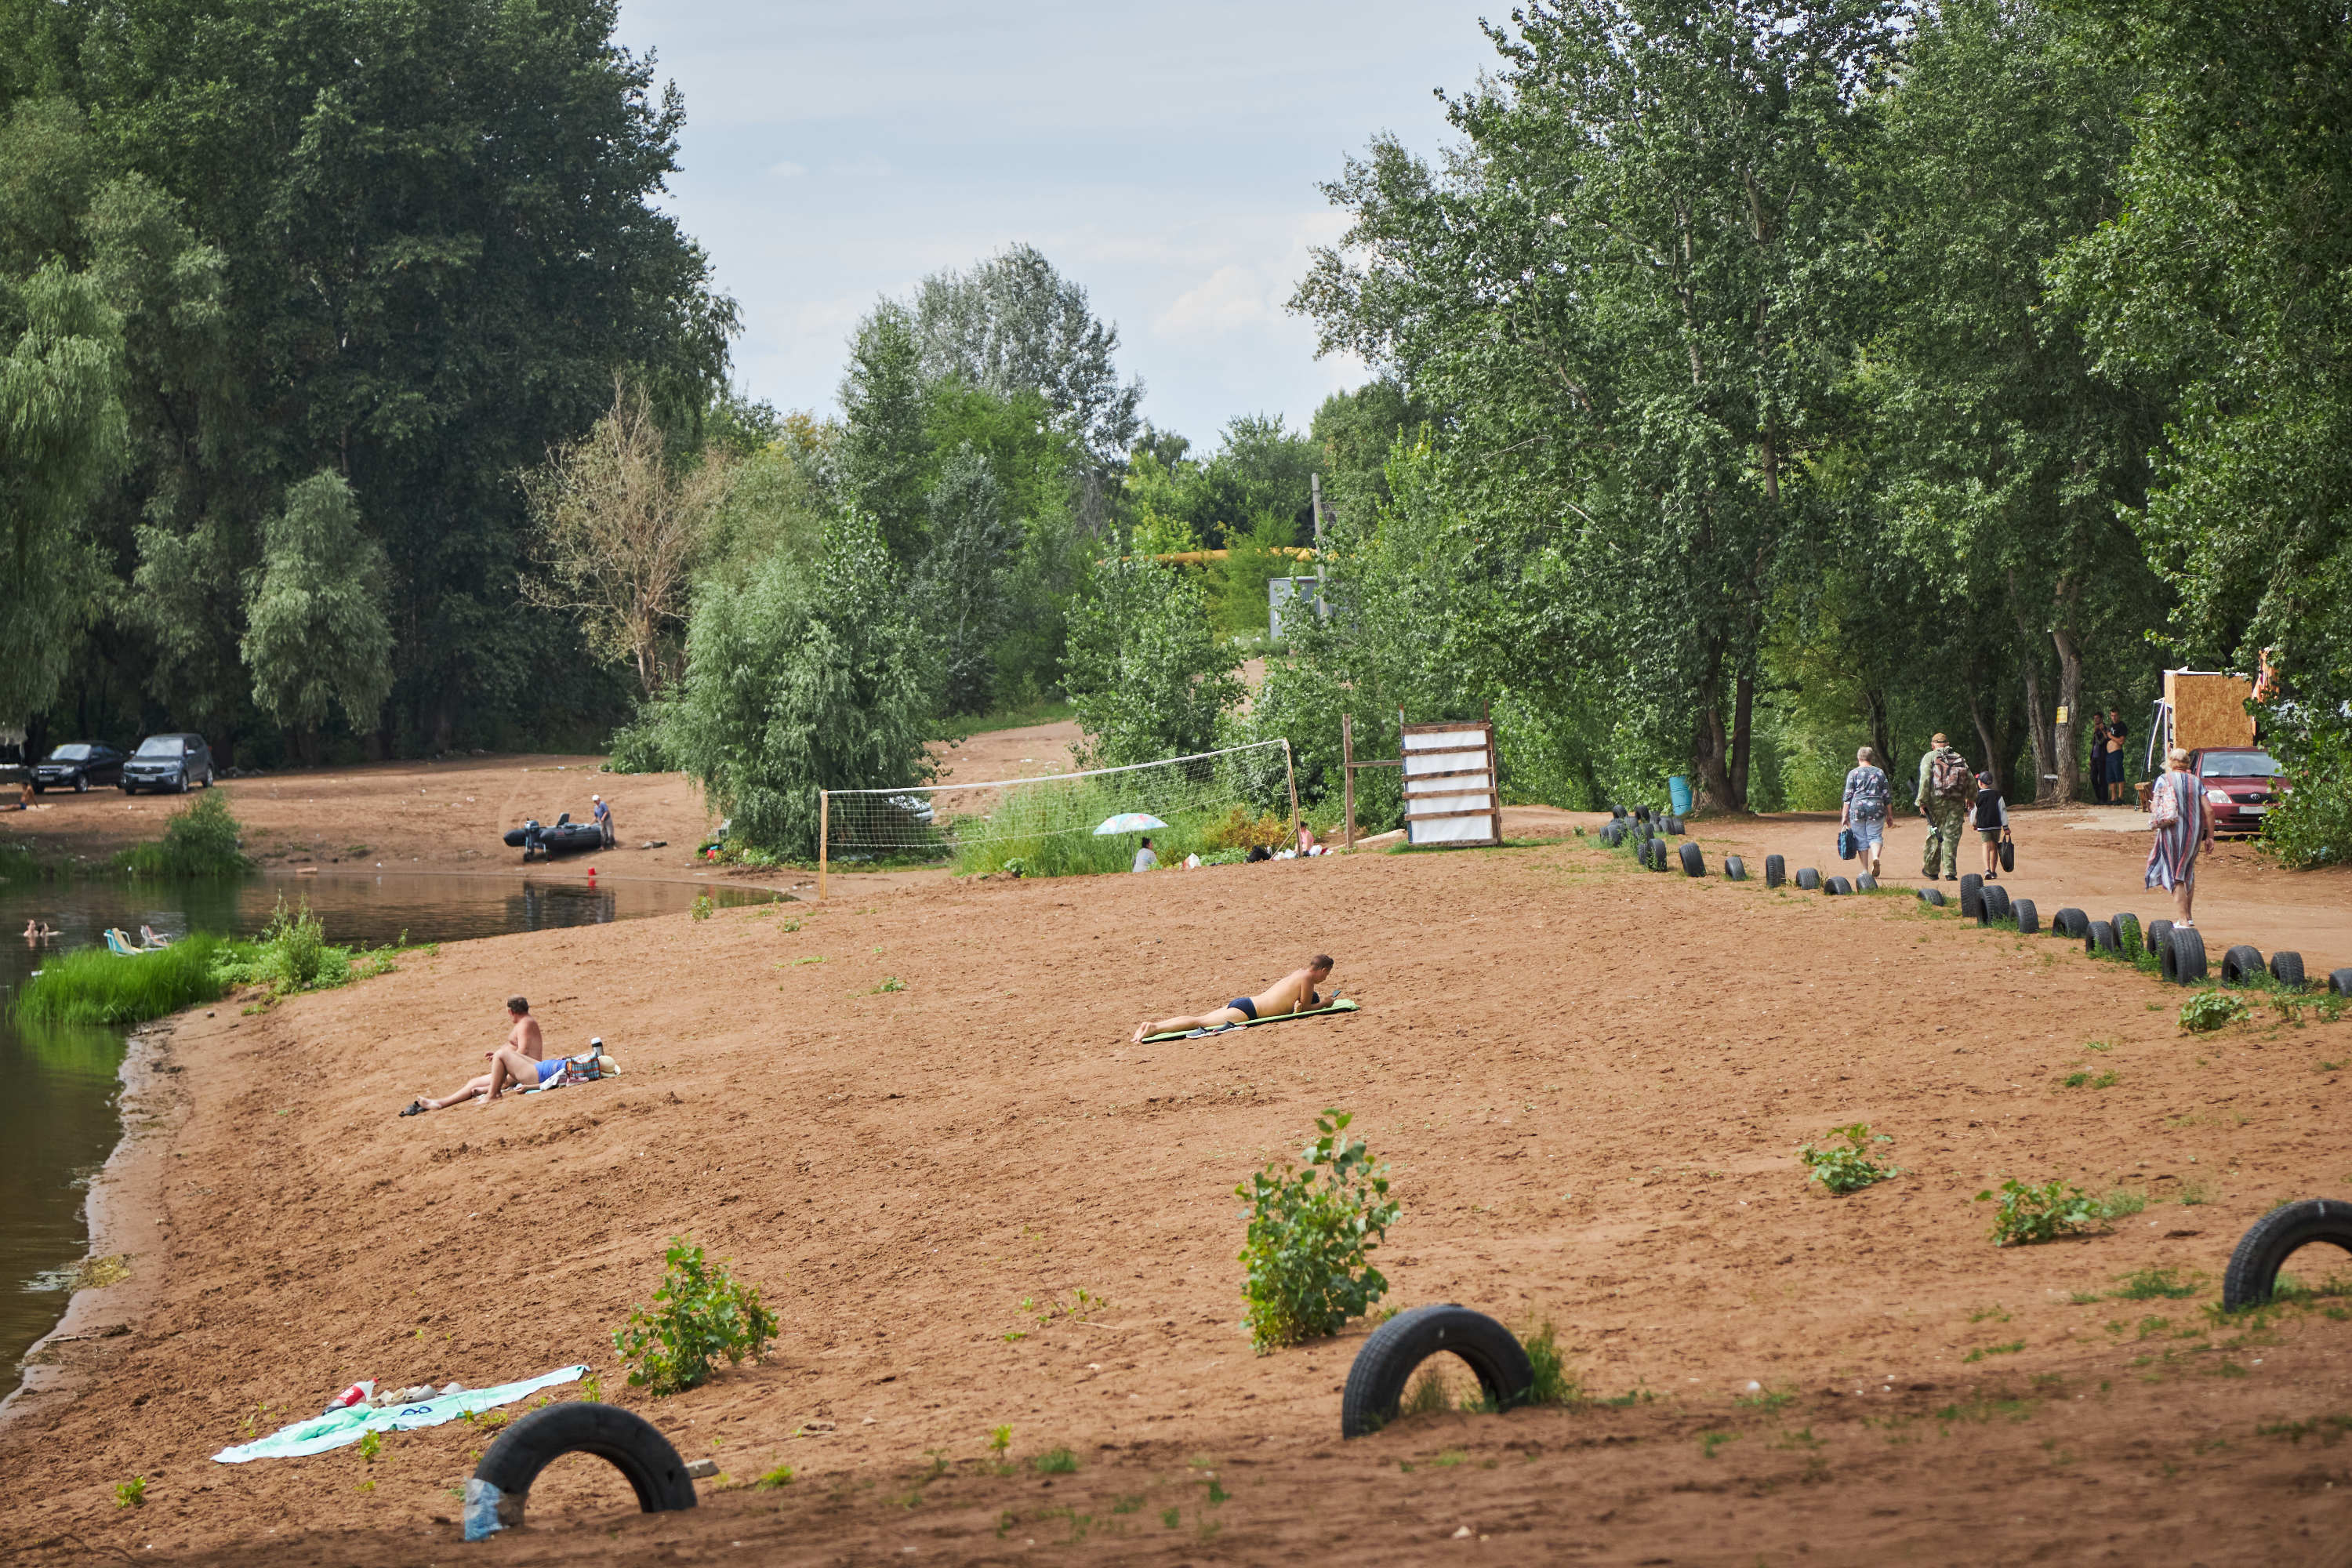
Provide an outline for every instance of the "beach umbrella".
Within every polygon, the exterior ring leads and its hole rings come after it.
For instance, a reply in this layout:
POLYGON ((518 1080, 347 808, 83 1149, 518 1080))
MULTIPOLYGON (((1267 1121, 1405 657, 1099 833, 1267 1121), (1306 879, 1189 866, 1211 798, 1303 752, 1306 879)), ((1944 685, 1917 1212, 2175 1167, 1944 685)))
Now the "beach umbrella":
POLYGON ((1169 826, 1163 821, 1147 813, 1133 812, 1112 816, 1093 830, 1095 836, 1108 836, 1165 828, 1169 826))

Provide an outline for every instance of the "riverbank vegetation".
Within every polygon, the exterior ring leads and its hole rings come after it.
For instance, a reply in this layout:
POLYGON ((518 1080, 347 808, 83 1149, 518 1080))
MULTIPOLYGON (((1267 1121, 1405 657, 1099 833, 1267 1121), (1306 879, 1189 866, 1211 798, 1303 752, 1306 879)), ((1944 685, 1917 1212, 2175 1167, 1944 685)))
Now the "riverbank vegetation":
POLYGON ((135 846, 118 852, 112 860, 115 868, 139 877, 199 879, 241 875, 253 869, 253 862, 242 853, 242 829, 223 795, 208 789, 185 808, 168 818, 160 842, 135 846))
POLYGON ((397 946, 372 950, 331 944, 320 919, 304 904, 289 910, 281 900, 268 928, 257 939, 247 941, 194 931, 165 947, 121 956, 101 946, 81 948, 48 959, 20 990, 14 1005, 15 1017, 26 1024, 134 1025, 220 999, 233 992, 258 986, 263 1005, 296 992, 330 989, 392 971, 402 955, 435 950, 397 946))

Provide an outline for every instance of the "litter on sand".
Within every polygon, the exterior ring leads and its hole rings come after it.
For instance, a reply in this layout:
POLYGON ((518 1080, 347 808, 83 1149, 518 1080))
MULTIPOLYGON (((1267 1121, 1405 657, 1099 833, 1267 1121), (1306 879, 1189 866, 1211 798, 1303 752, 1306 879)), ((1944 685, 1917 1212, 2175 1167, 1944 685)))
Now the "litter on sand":
POLYGON ((591 1370, 585 1363, 572 1365, 533 1379, 446 1395, 411 1404, 376 1407, 363 1404, 331 1409, 322 1415, 298 1422, 247 1444, 227 1447, 212 1457, 219 1463, 236 1464, 268 1458, 297 1458, 320 1453, 359 1441, 368 1432, 395 1432, 437 1426, 468 1414, 511 1404, 542 1389, 580 1380, 591 1370))

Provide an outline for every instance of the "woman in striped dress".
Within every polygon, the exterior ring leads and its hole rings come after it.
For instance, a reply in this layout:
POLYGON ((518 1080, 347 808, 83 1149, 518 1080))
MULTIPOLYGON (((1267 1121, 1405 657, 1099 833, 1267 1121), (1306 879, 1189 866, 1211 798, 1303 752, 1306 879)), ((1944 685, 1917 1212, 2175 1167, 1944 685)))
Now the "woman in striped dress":
POLYGON ((2193 929, 2192 915, 2196 855, 2212 846, 2211 824, 2198 779, 2188 771, 2188 753, 2177 746, 2168 752, 2168 771, 2156 784, 2151 793, 2152 842, 2145 882, 2148 889, 2167 889, 2172 893, 2176 912, 2175 926, 2193 929))

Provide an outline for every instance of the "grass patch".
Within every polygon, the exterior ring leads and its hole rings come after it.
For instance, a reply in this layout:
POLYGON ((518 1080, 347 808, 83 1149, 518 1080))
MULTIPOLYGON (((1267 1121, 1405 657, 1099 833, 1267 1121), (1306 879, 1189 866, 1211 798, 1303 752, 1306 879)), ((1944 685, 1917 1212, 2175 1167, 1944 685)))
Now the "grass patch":
POLYGON ((2123 1277, 2123 1287, 2113 1293, 2116 1299, 2132 1300, 2164 1299, 2182 1299, 2196 1295, 2200 1288, 2194 1283, 2176 1278, 2173 1270, 2166 1267, 2149 1267, 2123 1277))
POLYGON ((1076 1473, 1079 1468, 1078 1462, 1072 1451, 1066 1447, 1056 1447, 1033 1458, 1031 1464, 1034 1470, 1041 1474, 1064 1474, 1076 1473))
POLYGON ((1825 1138, 1826 1148, 1806 1143, 1799 1146, 1798 1154, 1812 1180, 1819 1182, 1830 1192, 1843 1196, 1901 1173, 1901 1168, 1878 1164, 1869 1158, 1870 1144, 1892 1142, 1890 1136, 1872 1134, 1866 1123, 1857 1123, 1832 1129, 1825 1138), (1831 1140, 1844 1139, 1843 1148, 1831 1140))
POLYGON ((1567 1370, 1556 1341, 1554 1326, 1547 1320, 1534 1334, 1521 1336, 1534 1376, 1526 1396, 1526 1403, 1536 1405, 1569 1405, 1582 1397, 1579 1379, 1567 1370))
POLYGON ((102 947, 82 948, 47 960, 19 993, 13 1012, 19 1022, 127 1026, 160 1017, 219 998, 229 987, 219 968, 223 960, 233 956, 237 944, 212 933, 193 933, 166 948, 130 957, 119 957, 102 947))
POLYGON ((1289 844, 1288 817, 1253 818, 1244 808, 1225 804, 1188 810, 1170 805, 1165 797, 1193 786, 1158 770, 1147 775, 1119 774, 1073 780, 1045 780, 1003 792, 985 824, 963 819, 924 825, 908 816, 889 830, 898 838, 920 841, 907 852, 952 859, 957 876, 1010 871, 1024 878, 1128 873, 1143 835, 1095 836, 1094 826, 1116 815, 1147 811, 1169 825, 1148 832, 1161 868, 1173 867, 1197 853, 1206 865, 1241 861, 1255 844, 1276 849, 1289 844))
POLYGON ((2199 993, 2181 1006, 2178 1015, 2179 1026, 2186 1033, 2211 1032, 2246 1016, 2249 1011, 2244 1002, 2218 990, 2206 990, 2199 993))
POLYGON ((2027 1245, 2053 1239, 2058 1236, 2087 1230, 2105 1217, 2103 1204, 2077 1188, 2056 1179, 2038 1187, 2010 1178, 1998 1192, 1984 1191, 1976 1195, 1976 1202, 1998 1201, 1991 1236, 1998 1246, 2027 1245))
POLYGON ((29 849, 18 845, 0 843, 0 884, 34 881, 42 879, 42 868, 29 849))
POLYGON ((241 851, 241 826, 230 812, 226 797, 207 789, 194 803, 168 819, 161 842, 131 847, 116 854, 114 867, 133 876, 198 879, 244 875, 253 864, 241 851))
POLYGON ((1999 1344, 1979 1347, 1971 1350, 1963 1359, 1964 1363, 1973 1363, 1992 1356, 2019 1353, 2025 1348, 2025 1342, 2021 1340, 1999 1344))

